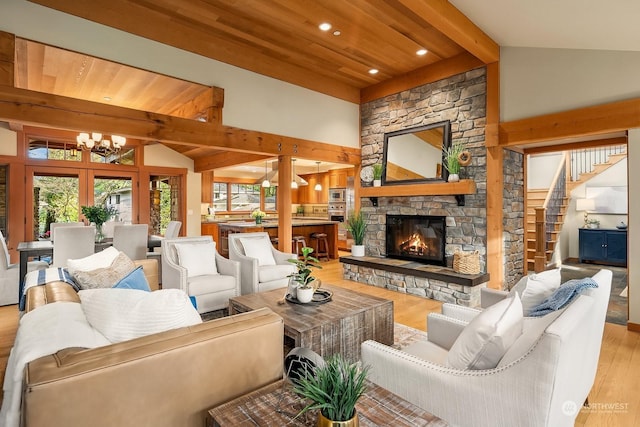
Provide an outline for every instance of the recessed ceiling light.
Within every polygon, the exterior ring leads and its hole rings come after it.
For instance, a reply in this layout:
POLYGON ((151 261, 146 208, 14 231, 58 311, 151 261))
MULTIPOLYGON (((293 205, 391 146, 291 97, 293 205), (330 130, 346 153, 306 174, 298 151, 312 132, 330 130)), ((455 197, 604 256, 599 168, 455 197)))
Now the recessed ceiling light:
POLYGON ((322 23, 319 25, 319 29, 323 31, 329 31, 332 27, 333 26, 329 23, 328 23, 324 22, 326 23, 322 23))
POLYGON ((417 55, 422 56, 426 54, 428 52, 427 49, 422 48, 424 49, 419 49, 416 53, 417 55))
POLYGON ((370 69, 368 72, 373 75, 378 73, 379 71, 378 69, 372 68, 374 69, 370 69))
POLYGON ((334 36, 339 36, 341 35, 341 31, 339 30, 335 30, 333 33, 334 36))
POLYGON ((103 99, 103 100, 107 101, 111 101, 112 99, 112 98, 108 96, 104 96, 103 99))

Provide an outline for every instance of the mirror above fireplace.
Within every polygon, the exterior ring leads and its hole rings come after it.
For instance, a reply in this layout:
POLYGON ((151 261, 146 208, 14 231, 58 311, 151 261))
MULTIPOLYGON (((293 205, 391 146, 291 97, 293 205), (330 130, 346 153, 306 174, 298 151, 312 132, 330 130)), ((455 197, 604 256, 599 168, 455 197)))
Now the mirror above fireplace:
POLYGON ((388 185, 437 181, 446 181, 446 170, 442 167, 444 150, 449 147, 451 140, 451 126, 449 120, 435 123, 396 131, 384 134, 383 170, 382 181, 384 185, 388 185))

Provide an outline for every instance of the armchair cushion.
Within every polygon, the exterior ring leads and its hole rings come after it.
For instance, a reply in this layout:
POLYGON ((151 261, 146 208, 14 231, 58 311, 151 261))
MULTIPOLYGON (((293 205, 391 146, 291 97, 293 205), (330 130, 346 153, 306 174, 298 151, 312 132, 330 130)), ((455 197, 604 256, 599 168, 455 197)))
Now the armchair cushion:
POLYGON ((528 316, 532 309, 540 304, 558 289, 561 283, 561 279, 560 268, 550 270, 538 273, 528 276, 524 290, 520 293, 524 315, 528 316))
POLYGON ((115 247, 111 246, 101 251, 86 257, 78 259, 69 259, 67 262, 67 269, 73 274, 74 271, 88 271, 95 270, 99 268, 108 268, 120 253, 115 247))
POLYGON ((523 321, 522 304, 517 294, 496 304, 479 313, 463 330, 450 349, 447 359, 448 365, 456 369, 490 369, 495 368, 509 348, 522 333, 523 321))
POLYGON ((113 261, 109 266, 103 268, 99 268, 89 271, 74 271, 73 276, 77 283, 80 289, 111 288, 112 287, 135 268, 135 263, 124 254, 120 252, 118 256, 113 261))
POLYGON ((194 277, 189 279, 189 295, 198 295, 210 293, 213 285, 216 292, 226 291, 230 291, 236 288, 237 284, 236 277, 232 276, 216 275, 213 283, 211 276, 202 275, 204 276, 194 277))
POLYGON ((267 239, 245 238, 239 238, 240 241, 243 247, 246 257, 257 258, 259 267, 260 266, 276 265, 276 262, 272 252, 272 245, 267 239))
POLYGON ((214 275, 218 274, 215 259, 216 248, 215 247, 215 242, 208 242, 206 243, 176 243, 175 247, 177 254, 179 265, 187 269, 187 278, 206 275, 214 275))
POLYGON ((171 329, 194 325, 203 322, 187 295, 183 291, 176 289, 167 289, 151 292, 128 289, 92 289, 79 291, 82 308, 90 324, 112 342, 119 342, 171 329))
POLYGON ((261 267, 258 272, 259 282, 263 283, 268 282, 275 280, 281 279, 295 272, 295 266, 292 264, 279 264, 275 265, 270 265, 261 267))

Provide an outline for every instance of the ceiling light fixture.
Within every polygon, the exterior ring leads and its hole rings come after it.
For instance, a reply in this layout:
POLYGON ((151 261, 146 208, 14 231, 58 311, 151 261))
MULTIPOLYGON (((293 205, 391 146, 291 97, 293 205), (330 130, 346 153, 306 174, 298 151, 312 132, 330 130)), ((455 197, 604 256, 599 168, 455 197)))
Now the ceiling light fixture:
POLYGON ((335 30, 333 33, 334 36, 339 36, 341 35, 341 31, 339 30, 335 30))
POLYGON ((329 23, 325 22, 319 25, 319 29, 322 31, 329 31, 332 27, 333 26, 329 23))
POLYGON ((418 56, 422 56, 427 54, 428 53, 427 49, 421 48, 423 49, 419 49, 416 53, 418 56))
POLYGON ((104 95, 103 100, 108 102, 112 100, 113 99, 109 96, 105 96, 104 95))
POLYGON ((378 73, 380 71, 377 69, 373 68, 368 71, 370 75, 371 74, 374 75, 378 73))
POLYGON ((268 164, 266 160, 265 161, 265 177, 261 184, 263 188, 268 188, 271 186, 268 177, 268 164))
POLYGON ((317 167, 317 177, 318 181, 314 188, 315 191, 322 191, 322 186, 319 180, 319 173, 320 175, 319 167, 320 161, 316 161, 317 167))
POLYGON ((292 159, 292 174, 293 178, 291 184, 291 188, 293 189, 297 189, 298 187, 298 185, 295 179, 296 175, 295 174, 295 163, 296 159, 292 159))
POLYGON ((91 134, 83 132, 79 134, 76 138, 78 148, 83 150, 95 152, 105 157, 111 155, 116 154, 126 143, 126 138, 122 136, 114 135, 111 136, 111 140, 107 139, 103 139, 102 133, 92 132, 91 134))

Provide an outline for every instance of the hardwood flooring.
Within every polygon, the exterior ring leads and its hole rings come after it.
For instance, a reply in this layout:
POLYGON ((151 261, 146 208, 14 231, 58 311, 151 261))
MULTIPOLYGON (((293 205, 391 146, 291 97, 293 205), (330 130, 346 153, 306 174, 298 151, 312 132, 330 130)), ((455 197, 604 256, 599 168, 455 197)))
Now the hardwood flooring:
MULTIPOLYGON (((575 426, 598 427, 623 427, 640 425, 640 333, 628 331, 625 326, 606 323, 598 371, 593 389, 589 397, 590 409, 583 409, 577 419, 575 426)), ((439 311, 441 306, 440 302, 362 284, 342 279, 342 268, 337 260, 322 262, 323 268, 316 274, 323 282, 394 300, 394 321, 422 330, 426 330, 426 317, 429 312, 439 311)), ((17 305, 0 307, 0 374, 3 378, 9 352, 14 340, 18 322, 18 314, 17 305)))

